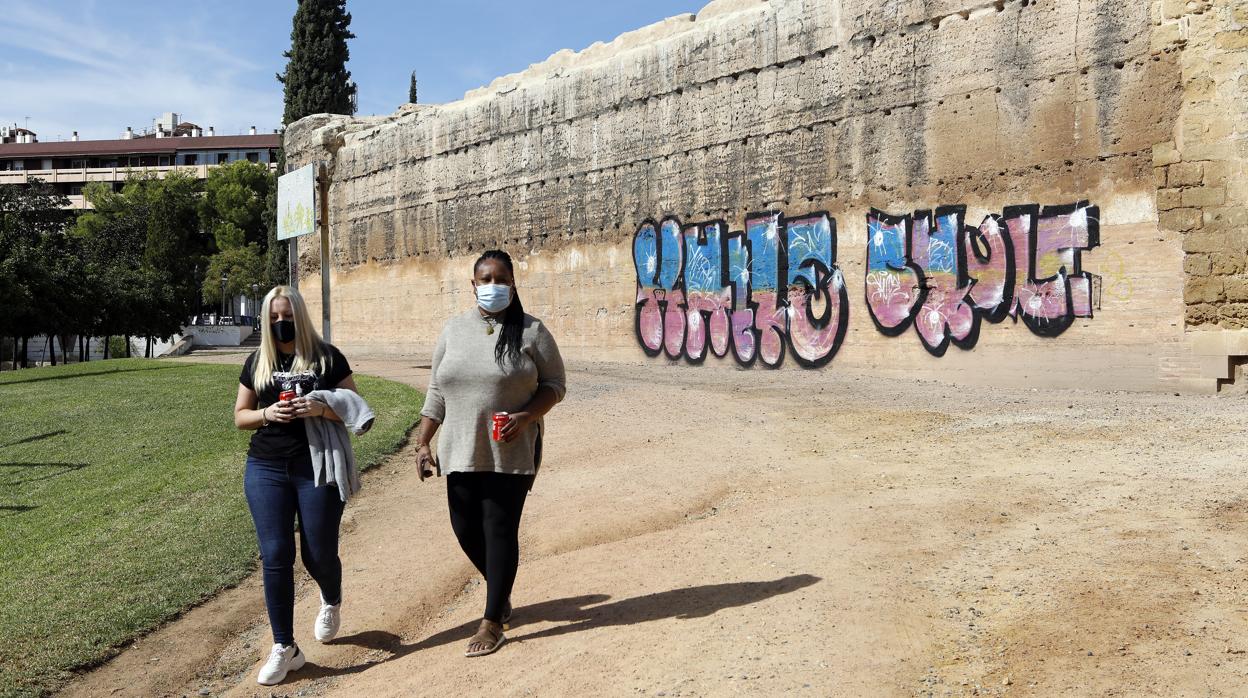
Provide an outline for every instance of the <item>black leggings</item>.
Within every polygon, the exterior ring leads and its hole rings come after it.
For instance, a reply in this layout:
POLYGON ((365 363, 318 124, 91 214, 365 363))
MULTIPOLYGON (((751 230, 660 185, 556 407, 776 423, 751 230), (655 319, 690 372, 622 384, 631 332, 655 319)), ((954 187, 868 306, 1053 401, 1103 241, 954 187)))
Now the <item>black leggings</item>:
POLYGON ((447 475, 448 502, 452 527, 462 549, 487 582, 487 598, 484 619, 500 623, 515 580, 519 558, 518 530, 525 499, 534 476, 487 472, 454 472, 447 475))

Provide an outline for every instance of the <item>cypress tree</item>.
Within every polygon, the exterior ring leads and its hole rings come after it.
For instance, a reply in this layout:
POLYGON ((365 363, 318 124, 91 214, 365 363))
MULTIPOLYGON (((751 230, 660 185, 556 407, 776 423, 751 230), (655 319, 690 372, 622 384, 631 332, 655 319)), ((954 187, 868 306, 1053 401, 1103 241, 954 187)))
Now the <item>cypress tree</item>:
POLYGON ((408 102, 413 104, 417 103, 418 94, 417 93, 417 81, 415 71, 412 71, 410 79, 409 89, 408 102))
POLYGON ((346 10, 346 0, 298 0, 298 6, 293 18, 290 50, 283 54, 288 60, 285 72, 277 77, 284 86, 284 107, 283 124, 288 125, 306 116, 318 113, 354 115, 355 87, 345 66, 350 56, 346 41, 355 37, 349 30, 351 15, 346 10))

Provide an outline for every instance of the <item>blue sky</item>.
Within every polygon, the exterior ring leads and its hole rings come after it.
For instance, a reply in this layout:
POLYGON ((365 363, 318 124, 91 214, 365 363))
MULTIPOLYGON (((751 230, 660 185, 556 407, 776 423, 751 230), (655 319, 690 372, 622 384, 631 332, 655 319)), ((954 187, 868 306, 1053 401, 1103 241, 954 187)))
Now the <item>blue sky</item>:
MULTIPOLYGON (((27 124, 45 141, 66 140, 75 129, 83 139, 117 138, 128 125, 140 131, 169 110, 202 126, 215 125, 218 135, 241 133, 253 124, 262 131, 280 127, 283 95, 274 75, 285 67, 281 53, 288 48, 294 0, 215 0, 210 3, 177 3, 142 0, 5 0, 0 6, 0 124, 27 124)), ((359 87, 360 114, 388 114, 406 101, 409 71, 417 70, 421 103, 449 102, 501 75, 519 71, 563 48, 578 50, 668 17, 699 10, 708 0, 631 0, 604 2, 577 0, 459 0, 453 3, 424 0, 347 0, 353 16, 350 69, 359 87)))

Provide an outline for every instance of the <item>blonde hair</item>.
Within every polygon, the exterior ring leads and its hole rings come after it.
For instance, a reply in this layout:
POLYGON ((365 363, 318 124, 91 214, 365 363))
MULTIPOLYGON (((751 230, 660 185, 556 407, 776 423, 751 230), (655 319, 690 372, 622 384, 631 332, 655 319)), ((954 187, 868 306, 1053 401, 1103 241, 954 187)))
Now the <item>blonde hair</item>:
POLYGON ((295 326, 295 357, 290 372, 315 371, 323 374, 327 372, 331 358, 326 346, 313 324, 302 297, 296 289, 289 286, 279 285, 270 290, 264 298, 260 313, 261 342, 258 356, 253 365, 253 381, 257 394, 272 382, 272 375, 278 368, 279 353, 270 320, 271 304, 275 298, 286 298, 290 304, 295 326))

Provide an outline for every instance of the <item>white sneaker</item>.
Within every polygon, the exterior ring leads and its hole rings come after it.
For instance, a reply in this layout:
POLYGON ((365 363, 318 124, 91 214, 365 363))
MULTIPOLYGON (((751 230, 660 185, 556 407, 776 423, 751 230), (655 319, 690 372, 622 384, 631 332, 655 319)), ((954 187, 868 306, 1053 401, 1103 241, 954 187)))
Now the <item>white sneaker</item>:
POLYGON ((321 642, 327 642, 335 638, 340 628, 340 609, 341 603, 334 605, 326 604, 322 595, 320 610, 314 624, 314 638, 321 642))
POLYGON ((306 658, 297 645, 286 647, 280 644, 274 644, 269 658, 259 672, 257 679, 259 684, 269 686, 281 683, 289 672, 297 670, 305 665, 306 658))

